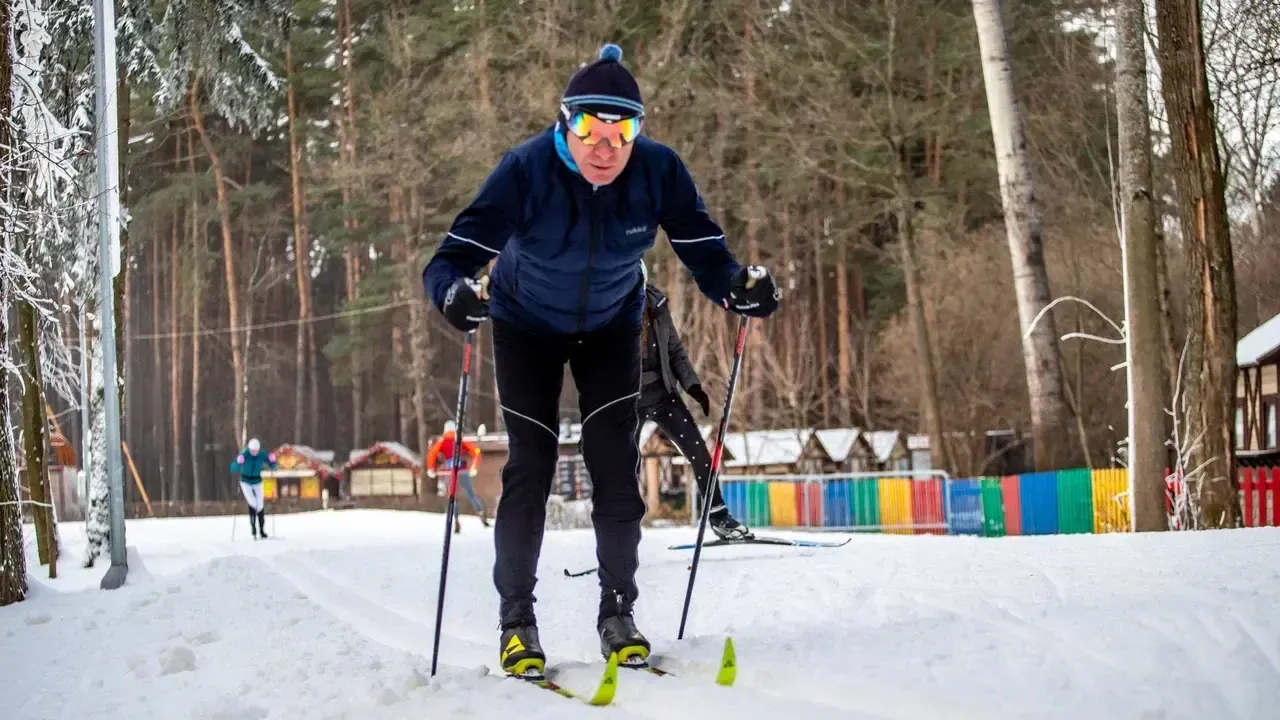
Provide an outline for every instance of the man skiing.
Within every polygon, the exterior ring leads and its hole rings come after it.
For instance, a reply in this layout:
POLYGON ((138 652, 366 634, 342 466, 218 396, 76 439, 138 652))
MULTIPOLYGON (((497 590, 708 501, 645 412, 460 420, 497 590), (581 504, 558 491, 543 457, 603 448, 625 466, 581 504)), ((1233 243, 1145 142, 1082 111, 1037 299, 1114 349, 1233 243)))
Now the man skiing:
MULTIPOLYGON (((646 302, 643 316, 642 337, 643 355, 639 407, 640 423, 653 420, 677 447, 693 469, 701 498, 705 503, 711 478, 711 456, 695 420, 679 395, 681 389, 700 404, 704 416, 710 415, 710 399, 704 390, 682 343, 665 296, 660 289, 648 282, 647 269, 642 260, 641 267, 645 280, 646 302)), ((708 523, 713 532, 722 539, 732 540, 750 537, 749 529, 730 515, 717 483, 712 496, 708 523)))
MULTIPOLYGON (((478 469, 481 456, 481 450, 474 444, 462 439, 458 481, 472 506, 479 515, 483 526, 488 528, 487 510, 475 490, 472 476, 478 469)), ((445 423, 442 435, 429 449, 425 462, 428 478, 437 479, 437 465, 442 457, 445 470, 451 471, 453 466, 456 423, 451 420, 445 423)), ((455 515, 455 534, 462 532, 460 519, 455 515)))
POLYGON ((596 61, 579 69, 570 79, 553 126, 505 153, 469 205, 459 214, 423 272, 424 289, 451 325, 467 333, 492 316, 495 373, 509 438, 509 456, 502 473, 502 493, 495 519, 494 583, 500 597, 500 664, 509 674, 538 677, 546 670, 534 612, 536 571, 545 524, 545 509, 558 459, 558 409, 565 363, 569 365, 580 398, 582 454, 593 484, 593 517, 601 592, 596 625, 603 654, 629 664, 644 664, 651 648, 633 620, 641 520, 646 510, 639 491, 639 456, 636 434, 641 365, 640 331, 645 285, 637 264, 662 227, 703 294, 734 312, 763 317, 775 312, 780 296, 764 268, 747 269, 734 260, 681 158, 668 147, 640 135, 645 110, 638 84, 621 61, 622 49, 608 43, 596 61), (474 277, 496 257, 487 286, 474 277))
POLYGON ((258 438, 252 438, 249 442, 247 448, 241 451, 231 466, 231 472, 239 473, 241 489, 249 507, 250 525, 254 538, 266 539, 268 536, 265 530, 264 513, 265 504, 262 485, 262 473, 264 468, 276 469, 276 459, 274 455, 262 452, 258 438))

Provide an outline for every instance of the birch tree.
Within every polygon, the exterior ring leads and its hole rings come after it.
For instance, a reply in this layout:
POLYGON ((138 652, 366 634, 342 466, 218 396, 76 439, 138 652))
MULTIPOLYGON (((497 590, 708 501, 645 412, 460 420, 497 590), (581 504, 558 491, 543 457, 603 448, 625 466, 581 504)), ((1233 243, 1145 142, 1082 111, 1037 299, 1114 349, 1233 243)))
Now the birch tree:
POLYGON ((1035 322, 1050 301, 1050 290, 1043 248, 1040 202, 1035 193, 1027 147, 1013 85, 1012 70, 1000 0, 972 0, 993 136, 1022 337, 1022 347, 1029 397, 1036 469, 1043 471, 1064 468, 1071 462, 1068 415, 1059 351, 1058 335, 1052 314, 1046 313, 1035 322))

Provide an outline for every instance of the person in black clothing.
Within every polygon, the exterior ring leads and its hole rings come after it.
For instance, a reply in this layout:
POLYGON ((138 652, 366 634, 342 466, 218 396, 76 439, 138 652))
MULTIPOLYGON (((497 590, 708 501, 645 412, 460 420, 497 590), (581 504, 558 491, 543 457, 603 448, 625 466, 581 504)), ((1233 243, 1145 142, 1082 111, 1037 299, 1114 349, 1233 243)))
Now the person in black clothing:
MULTIPOLYGON (((641 380, 641 393, 638 405, 640 424, 653 420, 677 447, 694 470, 700 498, 705 501, 711 474, 711 456, 693 416, 680 397, 681 388, 699 404, 705 417, 710 414, 710 399, 704 390, 681 341, 664 294, 660 289, 648 282, 647 270, 642 262, 645 279, 646 302, 642 330, 643 350, 641 380)), ((712 496, 708 525, 717 536, 727 540, 751 537, 749 529, 734 518, 728 511, 717 483, 712 496)))
POLYGON ((542 676, 546 669, 534 607, 538 562, 545 532, 546 506, 559 459, 557 423, 566 364, 570 369, 582 415, 580 448, 592 482, 592 518, 596 542, 600 599, 596 620, 602 655, 631 665, 647 662, 651 644, 636 627, 638 549, 645 506, 639 490, 638 411, 644 283, 637 264, 662 232, 704 297, 724 310, 750 317, 768 317, 778 309, 781 293, 765 268, 738 263, 678 152, 641 132, 646 110, 638 83, 622 62, 622 48, 610 43, 601 48, 599 59, 574 73, 559 101, 557 118, 541 132, 506 152, 470 202, 455 218, 423 271, 424 290, 448 323, 464 333, 492 320, 492 360, 509 445, 494 526, 494 584, 498 594, 499 658, 504 672, 523 677, 542 676), (479 275, 492 263, 487 282, 479 275))

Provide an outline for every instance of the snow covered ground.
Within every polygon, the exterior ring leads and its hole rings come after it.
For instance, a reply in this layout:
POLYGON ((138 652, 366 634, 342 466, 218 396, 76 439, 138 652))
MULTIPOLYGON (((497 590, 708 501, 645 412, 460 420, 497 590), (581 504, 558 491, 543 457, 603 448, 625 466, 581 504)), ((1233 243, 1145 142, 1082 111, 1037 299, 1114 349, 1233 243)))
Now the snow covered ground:
MULTIPOLYGON (((1212 719, 1280 717, 1280 530, 1269 529, 1173 534, 981 538, 862 535, 838 550, 779 547, 712 548, 705 550, 685 641, 675 640, 690 553, 666 548, 694 537, 687 527, 645 531, 637 621, 680 678, 623 671, 613 707, 593 708, 496 674, 497 638, 491 533, 469 516, 453 544, 440 675, 429 678, 442 520, 438 515, 384 511, 340 511, 274 517, 275 534, 267 541, 250 540, 243 517, 233 542, 230 518, 129 521, 128 540, 136 549, 127 586, 113 593, 96 590, 103 570, 82 571, 73 555, 84 545, 81 525, 60 528, 67 548, 57 581, 38 578, 30 601, 0 609, 0 707, 6 720, 117 718, 171 720, 646 717, 651 718, 959 718, 1212 719), (736 686, 722 689, 711 681, 725 633, 735 639, 740 667, 736 686)), ((595 577, 569 578, 562 573, 595 565, 591 531, 571 529, 546 535, 537 594, 542 639, 553 659, 571 664, 563 684, 587 692, 598 677, 595 577)))

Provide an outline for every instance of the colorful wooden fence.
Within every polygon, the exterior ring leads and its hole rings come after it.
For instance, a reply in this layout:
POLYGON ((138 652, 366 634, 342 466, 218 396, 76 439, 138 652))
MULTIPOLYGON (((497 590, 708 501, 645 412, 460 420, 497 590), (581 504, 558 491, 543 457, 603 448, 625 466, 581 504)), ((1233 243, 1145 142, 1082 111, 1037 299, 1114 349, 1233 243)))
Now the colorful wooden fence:
MULTIPOLYGON (((900 534, 945 534, 993 537, 1030 535, 1129 532, 1131 516, 1127 469, 1073 469, 1015 476, 952 479, 856 478, 835 476, 725 477, 721 479, 725 501, 733 515, 752 527, 806 527, 900 534)), ((1245 468, 1240 470, 1241 501, 1245 527, 1280 526, 1280 468, 1245 468)))

